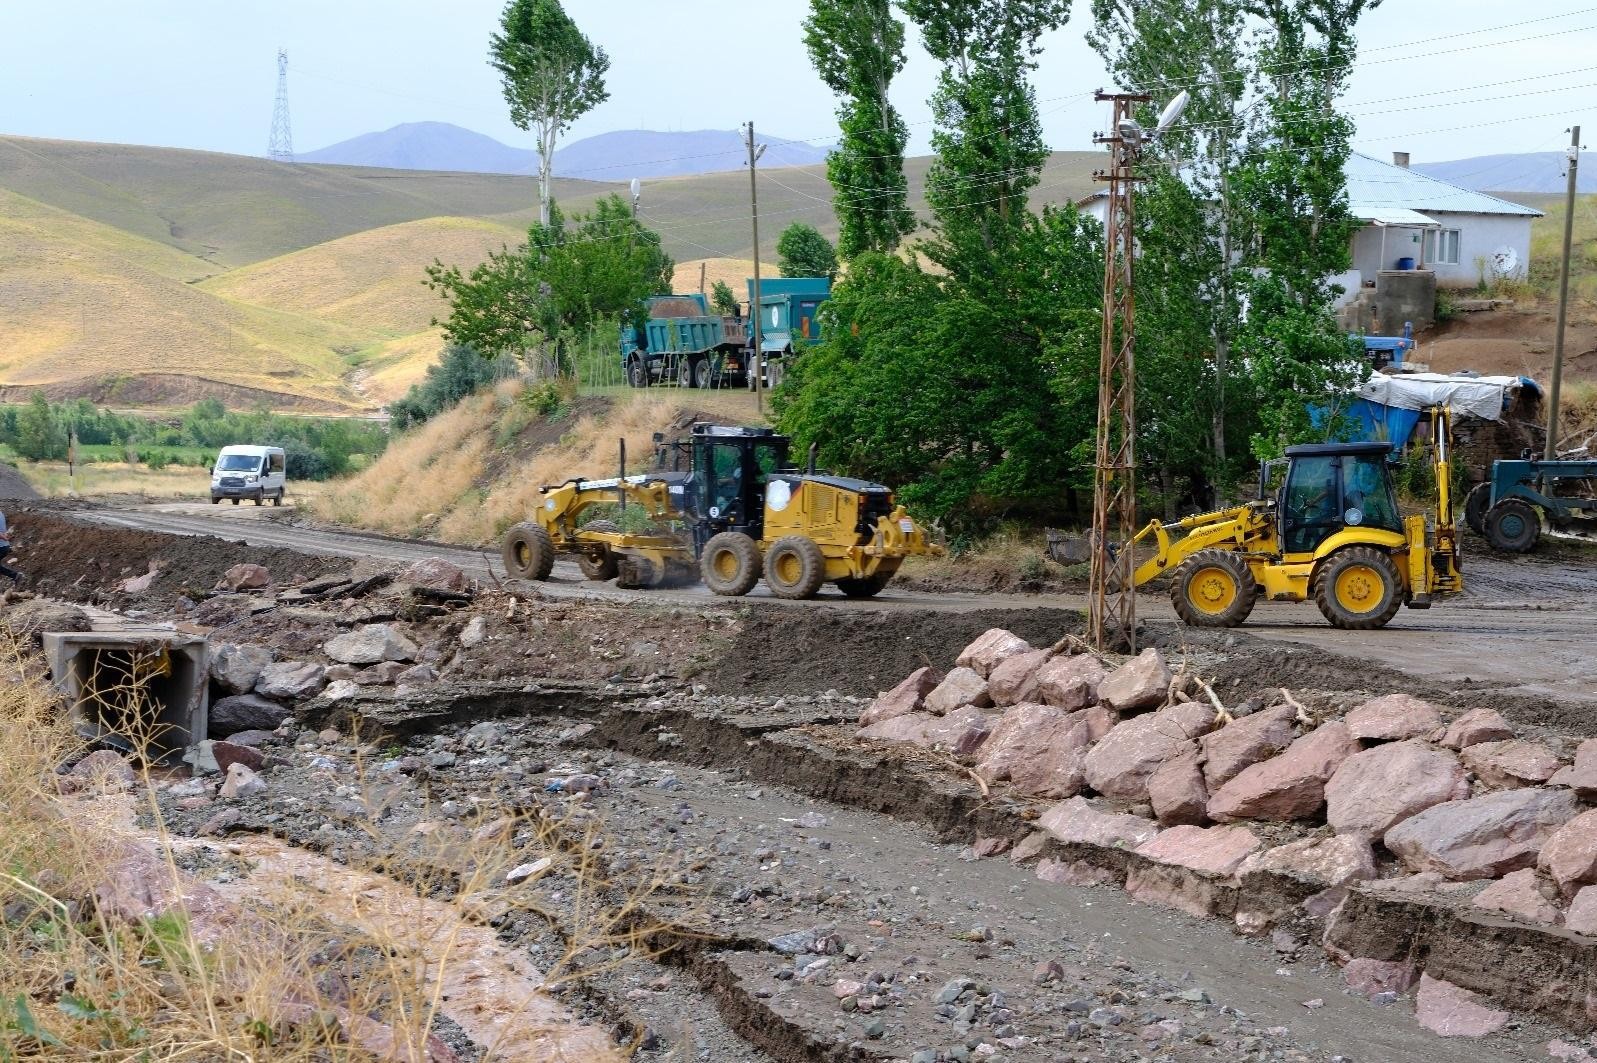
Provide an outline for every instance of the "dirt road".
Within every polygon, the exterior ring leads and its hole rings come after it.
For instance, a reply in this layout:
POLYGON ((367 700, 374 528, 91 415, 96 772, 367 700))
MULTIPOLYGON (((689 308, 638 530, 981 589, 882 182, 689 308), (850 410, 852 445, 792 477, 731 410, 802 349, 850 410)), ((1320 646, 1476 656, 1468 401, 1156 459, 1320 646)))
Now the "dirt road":
MULTIPOLYGON (((1258 637, 1307 645, 1392 668, 1427 681, 1487 692, 1500 691, 1561 704, 1590 704, 1597 712, 1597 655, 1590 650, 1597 627, 1597 563, 1583 565, 1565 559, 1476 555, 1466 557, 1467 595, 1427 611, 1403 610, 1387 628, 1372 632, 1348 632, 1329 627, 1313 605, 1260 604, 1242 631, 1258 637)), ((192 503, 161 503, 136 507, 84 509, 78 516, 104 524, 169 533, 218 536, 248 543, 351 558, 374 556, 403 561, 441 555, 478 577, 503 576, 503 567, 493 552, 350 532, 308 528, 281 522, 271 510, 192 503)), ((752 597, 792 607, 947 611, 1026 608, 1083 609, 1087 603, 1081 595, 930 594, 891 589, 869 602, 850 601, 832 593, 815 603, 787 603, 770 597, 762 585, 752 597)), ((713 597, 701 586, 635 593, 583 580, 574 562, 559 562, 552 580, 540 587, 548 596, 627 600, 646 593, 651 599, 700 604, 713 597)), ((1177 623, 1167 598, 1161 593, 1141 596, 1138 616, 1155 625, 1177 623)))

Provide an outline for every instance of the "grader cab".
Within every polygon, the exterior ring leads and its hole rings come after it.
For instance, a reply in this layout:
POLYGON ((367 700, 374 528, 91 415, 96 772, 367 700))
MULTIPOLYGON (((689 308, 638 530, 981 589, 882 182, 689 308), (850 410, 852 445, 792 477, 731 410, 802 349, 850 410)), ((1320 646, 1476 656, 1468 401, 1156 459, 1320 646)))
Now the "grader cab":
POLYGON ((549 579, 557 554, 574 555, 588 579, 617 579, 623 586, 653 586, 696 570, 710 590, 718 595, 745 596, 762 579, 777 598, 812 598, 828 582, 850 597, 871 597, 886 587, 906 556, 940 552, 883 485, 817 472, 792 465, 789 439, 764 428, 695 425, 689 439, 669 443, 657 438, 657 471, 600 480, 575 479, 542 489, 543 501, 533 521, 518 524, 507 533, 503 555, 508 572, 521 578, 549 579), (624 531, 626 507, 638 508, 655 528, 648 531, 624 531), (616 507, 618 518, 582 522, 581 517, 596 506, 616 507))

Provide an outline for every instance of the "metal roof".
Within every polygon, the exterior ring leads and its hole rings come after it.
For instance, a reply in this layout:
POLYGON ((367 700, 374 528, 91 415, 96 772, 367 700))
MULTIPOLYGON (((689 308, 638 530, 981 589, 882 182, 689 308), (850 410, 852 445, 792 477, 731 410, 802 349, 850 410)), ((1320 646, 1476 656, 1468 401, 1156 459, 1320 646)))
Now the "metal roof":
POLYGON ((1399 207, 1377 207, 1360 209, 1355 207, 1352 211, 1354 217, 1378 226, 1427 227, 1440 227, 1440 223, 1429 217, 1416 211, 1399 207))
POLYGON ((1332 456, 1343 455, 1382 455, 1390 453, 1393 449, 1393 444, 1389 442, 1356 441, 1304 444, 1299 444, 1286 447, 1283 453, 1288 457, 1332 456))
POLYGON ((1403 209, 1417 212, 1430 211, 1539 217, 1542 212, 1486 194, 1465 189, 1412 170, 1357 153, 1351 153, 1344 168, 1350 209, 1354 216, 1371 220, 1371 214, 1382 210, 1403 209))

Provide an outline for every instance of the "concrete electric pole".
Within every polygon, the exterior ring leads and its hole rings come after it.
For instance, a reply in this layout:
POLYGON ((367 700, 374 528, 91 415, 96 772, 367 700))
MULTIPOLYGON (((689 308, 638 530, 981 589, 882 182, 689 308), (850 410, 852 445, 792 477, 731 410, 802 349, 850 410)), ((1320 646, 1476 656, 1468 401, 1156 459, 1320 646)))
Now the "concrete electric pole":
POLYGON ((746 128, 747 138, 748 164, 750 175, 752 238, 753 242, 753 284, 750 311, 752 350, 752 364, 750 370, 753 376, 757 412, 763 413, 763 353, 762 348, 760 258, 757 195, 756 164, 765 149, 764 145, 756 145, 754 125, 751 119, 746 128))
POLYGON ((1548 461, 1556 460, 1559 423, 1561 380, 1567 316, 1569 282, 1571 266, 1573 222, 1576 204, 1577 176, 1580 147, 1580 126, 1572 127, 1571 143, 1567 151, 1567 182, 1563 241, 1553 367, 1550 387, 1547 435, 1543 458, 1548 461))

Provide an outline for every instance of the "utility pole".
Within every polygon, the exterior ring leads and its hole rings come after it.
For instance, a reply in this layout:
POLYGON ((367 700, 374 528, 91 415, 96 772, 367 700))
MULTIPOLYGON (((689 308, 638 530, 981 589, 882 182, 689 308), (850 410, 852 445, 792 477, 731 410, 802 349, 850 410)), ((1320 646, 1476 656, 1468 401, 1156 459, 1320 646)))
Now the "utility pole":
POLYGON ((292 144, 287 82, 288 72, 288 55, 286 49, 280 48, 277 55, 278 79, 267 157, 275 161, 292 163, 295 159, 292 144))
POLYGON ((1544 451, 1544 460, 1551 461, 1556 459, 1559 424, 1560 391, 1568 304, 1568 293, 1571 264, 1573 223, 1576 203, 1577 176, 1580 146, 1580 128, 1577 124, 1571 130, 1571 143, 1567 151, 1567 181, 1564 230, 1557 319, 1554 348, 1554 358, 1550 390, 1547 435, 1544 451))
POLYGON ((753 120, 746 126, 747 138, 748 164, 750 176, 752 238, 753 242, 753 285, 750 312, 752 347, 753 356, 751 370, 753 374, 757 413, 763 413, 763 356, 760 300, 761 296, 759 236, 757 196, 756 164, 764 149, 764 145, 756 146, 753 120))
POLYGON ((1093 528, 1091 542, 1089 635, 1096 648, 1136 652, 1135 588, 1132 580, 1135 564, 1130 544, 1136 528, 1135 474, 1135 382, 1133 268, 1135 245, 1132 189, 1138 179, 1133 168, 1140 151, 1143 134, 1133 119, 1133 107, 1152 98, 1142 94, 1106 94, 1100 90, 1094 99, 1113 103, 1113 119, 1109 135, 1095 135, 1094 142, 1108 145, 1111 156, 1110 168, 1093 176, 1108 183, 1098 410, 1095 457, 1093 528))

